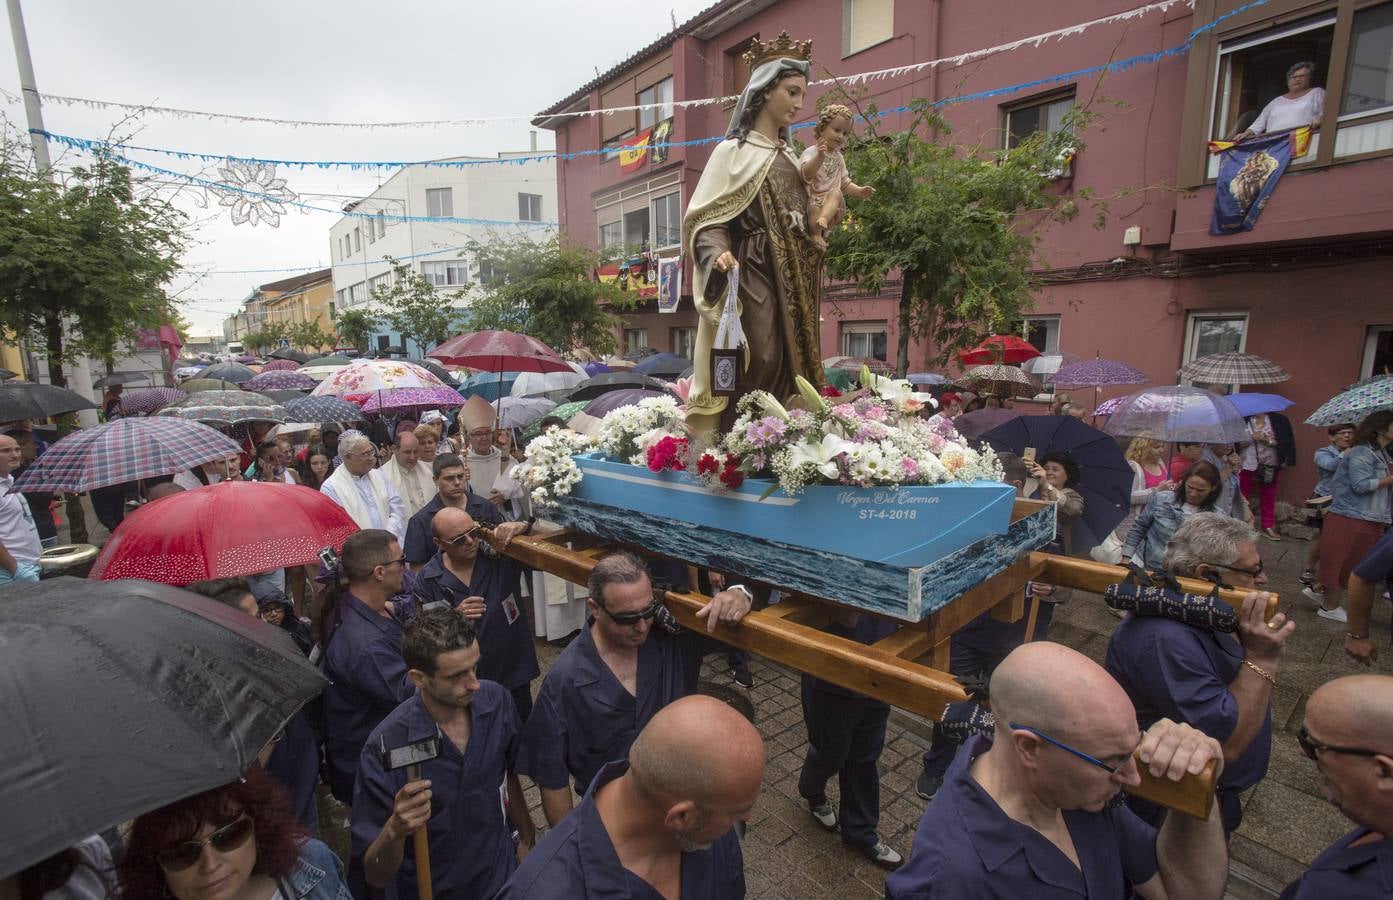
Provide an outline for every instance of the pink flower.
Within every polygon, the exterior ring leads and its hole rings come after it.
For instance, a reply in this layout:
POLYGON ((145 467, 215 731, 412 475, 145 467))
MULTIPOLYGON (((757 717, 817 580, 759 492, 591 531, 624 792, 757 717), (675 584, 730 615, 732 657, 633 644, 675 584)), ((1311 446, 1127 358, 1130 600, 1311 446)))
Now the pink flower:
POLYGON ((902 463, 905 476, 912 479, 918 477, 919 473, 919 466, 916 460, 911 457, 904 457, 902 463))

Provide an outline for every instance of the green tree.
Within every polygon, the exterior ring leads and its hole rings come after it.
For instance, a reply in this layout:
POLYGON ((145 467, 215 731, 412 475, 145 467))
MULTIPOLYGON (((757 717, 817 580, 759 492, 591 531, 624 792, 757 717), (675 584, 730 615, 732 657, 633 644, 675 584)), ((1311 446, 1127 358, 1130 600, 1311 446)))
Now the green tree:
MULTIPOLYGON (((1050 173, 1059 170, 1061 157, 1082 149, 1077 136, 1089 114, 1077 108, 1060 132, 1035 135, 1009 150, 948 143, 949 125, 923 100, 915 102, 904 131, 890 132, 873 104, 860 109, 866 121, 864 138, 845 153, 853 181, 876 188, 875 197, 852 204, 846 223, 832 234, 825 267, 830 278, 854 281, 862 289, 876 295, 895 273, 900 276, 898 371, 906 374, 910 336, 929 339, 939 365, 986 334, 1017 324, 1031 305, 1033 286, 1027 272, 1038 265, 1038 239, 1051 223, 1069 220, 1078 214, 1078 201, 1094 199, 1086 189, 1071 193, 1056 187, 1050 173)), ((856 100, 844 93, 834 100, 856 100)))
POLYGON ((305 321, 294 324, 289 330, 288 338, 293 346, 300 349, 318 351, 327 346, 332 344, 334 336, 320 328, 319 324, 314 321, 305 321))
POLYGON ((615 351, 615 333, 624 321, 615 311, 633 308, 638 300, 612 283, 601 283, 593 278, 593 272, 609 258, 586 247, 562 243, 557 237, 541 243, 522 238, 490 243, 472 243, 466 251, 487 275, 480 296, 468 308, 468 330, 502 329, 531 335, 561 353, 584 347, 598 356, 615 351))
POLYGON ((245 351, 258 355, 263 351, 272 347, 274 342, 269 334, 263 329, 249 332, 243 336, 241 342, 245 351))
MULTIPOLYGON (((390 257, 385 257, 394 270, 389 286, 380 286, 373 291, 372 297, 381 311, 381 318, 406 341, 415 343, 422 353, 451 336, 461 313, 451 305, 450 299, 442 297, 431 282, 420 273, 390 257)), ((471 286, 465 285, 460 288, 461 293, 467 293, 471 286)))
POLYGON ((377 326, 379 319, 365 309, 358 308, 338 311, 334 319, 335 332, 341 345, 353 347, 365 352, 377 326))

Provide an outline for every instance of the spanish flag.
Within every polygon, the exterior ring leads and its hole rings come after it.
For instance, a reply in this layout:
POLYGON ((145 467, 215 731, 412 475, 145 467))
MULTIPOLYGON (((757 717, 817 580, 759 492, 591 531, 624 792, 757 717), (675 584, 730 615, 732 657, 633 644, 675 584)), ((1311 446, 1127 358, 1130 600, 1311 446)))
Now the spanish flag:
MULTIPOLYGON (((1308 126, 1303 126, 1293 129, 1290 133, 1292 144, 1292 158, 1298 158, 1306 155, 1309 150, 1312 129, 1308 126)), ((1239 142, 1227 141, 1208 141, 1208 147, 1210 154, 1218 154, 1238 146, 1239 142)))
POLYGON ((621 172, 631 172, 640 168, 647 160, 653 129, 649 127, 620 145, 619 158, 621 172))

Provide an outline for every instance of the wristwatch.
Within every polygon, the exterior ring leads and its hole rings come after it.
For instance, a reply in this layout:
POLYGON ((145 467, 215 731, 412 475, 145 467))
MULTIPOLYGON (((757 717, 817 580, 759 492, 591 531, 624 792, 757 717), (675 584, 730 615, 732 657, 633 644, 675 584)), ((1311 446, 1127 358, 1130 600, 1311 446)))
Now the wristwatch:
POLYGON ((725 587, 725 590, 737 590, 743 593, 746 597, 748 602, 753 604, 754 598, 752 591, 749 588, 742 584, 730 584, 725 587))

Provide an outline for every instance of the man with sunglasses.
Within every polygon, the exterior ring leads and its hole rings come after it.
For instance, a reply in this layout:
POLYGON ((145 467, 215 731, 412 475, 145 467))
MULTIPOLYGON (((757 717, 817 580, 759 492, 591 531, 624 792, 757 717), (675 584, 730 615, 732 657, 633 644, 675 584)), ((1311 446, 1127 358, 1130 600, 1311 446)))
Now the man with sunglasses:
POLYGON ((1322 778, 1321 795, 1358 826, 1319 855, 1305 874, 1286 888, 1280 900, 1359 900, 1393 897, 1393 676, 1361 675, 1335 679, 1319 687, 1308 699, 1297 743, 1305 756, 1314 761, 1322 778))
POLYGON ((939 792, 921 820, 908 861, 886 881, 887 900, 982 897, 1083 897, 1116 900, 1131 896, 1129 885, 1143 900, 1218 900, 1224 892, 1228 871, 1227 849, 1217 815, 1204 821, 1176 812, 1157 830, 1115 801, 1123 788, 1139 784, 1139 765, 1173 780, 1202 771, 1211 759, 1222 770, 1222 752, 1218 743, 1190 726, 1162 719, 1141 734, 1132 705, 1119 685, 1095 662, 1064 646, 1037 640, 1013 650, 993 673, 990 685, 995 735, 973 737, 958 753, 939 792))
MULTIPOLYGON (((436 553, 418 574, 414 590, 419 604, 444 603, 469 619, 477 630, 480 654, 479 676, 502 685, 511 692, 520 720, 525 722, 532 710, 530 683, 541 673, 528 622, 519 604, 521 568, 515 560, 486 551, 485 540, 476 521, 465 511, 447 507, 436 513, 432 525, 436 553)), ((515 533, 528 525, 524 523, 512 523, 516 528, 494 530, 500 545, 505 547, 515 533)))
MULTIPOLYGON (((523 733, 517 769, 538 784, 547 821, 555 827, 573 808, 572 780, 582 795, 605 764, 625 757, 636 735, 660 708, 695 690, 702 657, 720 644, 700 633, 654 627, 657 617, 671 617, 654 590, 647 567, 634 555, 620 551, 604 557, 593 568, 588 581, 587 623, 549 669, 523 733)), ((733 585, 720 592, 697 615, 705 619, 710 632, 719 624, 735 625, 749 612, 753 598, 744 586, 733 585)))
MULTIPOLYGON (((1128 693, 1144 726, 1165 717, 1187 723, 1222 742, 1226 769, 1216 788, 1226 834, 1237 830, 1242 818, 1240 794, 1258 783, 1267 772, 1271 751, 1271 696, 1279 672, 1284 645, 1296 627, 1282 612, 1266 619, 1267 593, 1250 589, 1238 611, 1238 635, 1216 632, 1163 617, 1130 615, 1113 631, 1104 665, 1128 693)), ((1242 589, 1260 588, 1266 584, 1256 531, 1244 522, 1215 513, 1195 514, 1178 529, 1166 548, 1165 566, 1170 575, 1201 579, 1242 589)), ((1157 823, 1165 812, 1152 804, 1133 800, 1134 808, 1145 820, 1157 823)))
POLYGON ((478 523, 493 527, 503 526, 500 534, 519 533, 525 528, 525 523, 505 523, 498 507, 469 490, 470 469, 458 455, 451 453, 442 453, 437 455, 432 464, 434 483, 437 489, 436 495, 411 517, 408 523, 404 548, 407 559, 413 568, 419 568, 429 562, 436 552, 431 525, 436 514, 444 508, 453 508, 466 512, 478 523))

